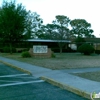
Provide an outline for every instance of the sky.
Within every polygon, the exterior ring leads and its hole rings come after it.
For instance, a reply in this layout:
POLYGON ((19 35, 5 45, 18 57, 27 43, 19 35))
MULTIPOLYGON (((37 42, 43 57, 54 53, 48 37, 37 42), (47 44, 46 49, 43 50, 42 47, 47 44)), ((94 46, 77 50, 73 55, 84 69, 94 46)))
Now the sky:
MULTIPOLYGON (((70 18, 71 20, 76 19, 84 19, 89 23, 91 23, 91 27, 94 31, 94 33, 93 33, 96 37, 100 37, 100 30, 99 26, 100 20, 100 16, 99 12, 100 8, 100 0, 16 0, 16 3, 22 3, 22 4, 27 10, 31 10, 33 12, 37 12, 43 20, 44 24, 51 23, 52 23, 53 20, 55 20, 55 16, 58 15, 64 15, 70 18)), ((1 5, 3 0, 0 0, 0 5, 1 5)), ((9 1, 11 0, 6 0, 9 1)))

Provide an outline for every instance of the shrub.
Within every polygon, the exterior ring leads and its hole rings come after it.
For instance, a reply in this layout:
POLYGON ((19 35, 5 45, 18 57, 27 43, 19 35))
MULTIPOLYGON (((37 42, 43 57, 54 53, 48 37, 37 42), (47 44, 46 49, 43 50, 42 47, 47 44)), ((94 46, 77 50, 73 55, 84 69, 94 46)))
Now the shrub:
POLYGON ((53 52, 51 56, 52 58, 56 58, 55 54, 53 52))
MULTIPOLYGON (((4 47, 3 48, 3 52, 6 53, 10 53, 10 47, 6 47, 8 46, 4 47)), ((12 53, 16 53, 16 48, 12 47, 12 53)))
POLYGON ((25 52, 22 52, 21 56, 24 58, 31 57, 30 53, 27 51, 23 51, 25 52))
POLYGON ((94 49, 90 44, 84 43, 86 44, 82 44, 78 49, 78 51, 84 54, 85 55, 89 55, 93 53, 94 53, 95 50, 94 49))

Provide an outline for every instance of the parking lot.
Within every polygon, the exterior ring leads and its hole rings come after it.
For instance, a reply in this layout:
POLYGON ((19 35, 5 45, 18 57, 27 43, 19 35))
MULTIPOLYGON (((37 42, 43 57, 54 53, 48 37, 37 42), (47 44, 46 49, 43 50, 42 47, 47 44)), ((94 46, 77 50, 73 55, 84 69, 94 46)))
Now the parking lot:
POLYGON ((89 100, 87 99, 86 99, 70 92, 65 90, 63 90, 58 87, 56 87, 44 81, 34 77, 34 76, 29 75, 16 70, 5 65, 1 63, 0 64, 0 100, 89 100))

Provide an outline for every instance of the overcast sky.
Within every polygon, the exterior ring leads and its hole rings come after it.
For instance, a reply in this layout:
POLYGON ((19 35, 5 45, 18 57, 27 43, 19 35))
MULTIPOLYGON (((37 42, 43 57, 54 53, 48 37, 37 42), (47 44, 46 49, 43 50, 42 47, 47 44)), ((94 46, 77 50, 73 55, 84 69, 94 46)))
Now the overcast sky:
MULTIPOLYGON (((97 35, 95 36, 100 37, 100 29, 99 25, 100 21, 100 13, 99 15, 100 11, 99 12, 100 8, 100 0, 16 0, 17 3, 22 3, 24 7, 25 6, 27 10, 31 10, 33 12, 37 12, 43 20, 44 22, 44 24, 51 23, 53 19, 54 20, 56 15, 64 15, 68 17, 72 20, 73 19, 78 19, 78 18, 82 19, 86 19, 87 21, 87 22, 91 23, 92 27, 92 28, 94 31, 94 35, 97 35)), ((0 0, 0 5, 1 3, 4 0, 0 0)), ((11 0, 6 0, 9 1, 11 0)))

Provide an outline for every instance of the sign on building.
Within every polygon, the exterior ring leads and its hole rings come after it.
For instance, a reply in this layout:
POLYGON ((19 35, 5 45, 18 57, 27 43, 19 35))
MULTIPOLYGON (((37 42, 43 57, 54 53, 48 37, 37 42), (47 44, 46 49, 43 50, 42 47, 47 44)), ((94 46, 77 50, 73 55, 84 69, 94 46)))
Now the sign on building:
POLYGON ((33 48, 33 53, 47 53, 48 51, 48 47, 44 45, 43 46, 39 45, 34 45, 33 48))

